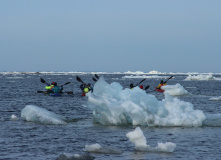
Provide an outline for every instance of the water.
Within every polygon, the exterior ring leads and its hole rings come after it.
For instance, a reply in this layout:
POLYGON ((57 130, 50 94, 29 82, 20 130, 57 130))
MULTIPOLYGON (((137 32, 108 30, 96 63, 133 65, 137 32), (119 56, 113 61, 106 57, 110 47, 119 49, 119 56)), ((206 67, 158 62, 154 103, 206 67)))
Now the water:
MULTIPOLYGON (((73 159, 77 159, 76 154, 82 155, 82 158, 88 159, 94 157, 99 160, 108 159, 202 159, 221 159, 221 147, 219 141, 221 137, 221 131, 220 127, 207 126, 197 127, 156 127, 140 126, 147 141, 147 144, 153 147, 157 146, 157 142, 171 142, 177 145, 173 153, 146 152, 140 152, 135 150, 134 144, 130 142, 126 136, 127 133, 132 131, 137 127, 132 125, 114 126, 107 126, 93 123, 93 117, 92 110, 86 107, 87 101, 87 97, 82 97, 81 92, 79 88, 80 84, 75 78, 76 74, 33 74, 0 74, 0 86, 1 90, 0 95, 0 126, 0 159, 37 159, 41 160, 50 159, 57 159, 64 153, 70 155, 73 159), (28 105, 34 105, 64 117, 67 123, 66 125, 49 125, 40 123, 24 121, 21 117, 21 111, 28 105), (73 91, 74 95, 65 94, 61 97, 52 97, 36 92, 44 89, 45 85, 40 82, 40 78, 44 78, 48 82, 57 81, 60 85, 69 81, 72 83, 64 87, 64 91, 73 91), (115 154, 114 152, 104 153, 89 153, 85 151, 85 145, 97 144, 102 146, 116 150, 121 150, 122 154, 115 154), (20 120, 14 121, 9 119, 14 115, 20 120)), ((221 91, 219 87, 220 80, 184 81, 187 75, 172 75, 176 77, 168 81, 168 85, 174 85, 178 83, 184 87, 191 95, 182 96, 178 96, 179 100, 192 103, 195 109, 201 110, 206 114, 216 114, 221 113, 221 101, 210 101, 209 98, 221 96, 221 91)), ((108 83, 114 82, 118 82, 124 87, 128 87, 130 83, 138 83, 143 78, 123 78, 125 74, 104 74, 103 76, 108 83)), ((152 86, 148 90, 149 93, 154 95, 160 101, 165 98, 164 94, 153 91, 155 86, 159 83, 160 78, 148 78, 143 84, 144 86, 148 85, 152 86)), ((94 84, 92 74, 80 74, 79 76, 85 82, 94 84)), ((214 75, 215 77, 220 78, 220 75, 214 75)))

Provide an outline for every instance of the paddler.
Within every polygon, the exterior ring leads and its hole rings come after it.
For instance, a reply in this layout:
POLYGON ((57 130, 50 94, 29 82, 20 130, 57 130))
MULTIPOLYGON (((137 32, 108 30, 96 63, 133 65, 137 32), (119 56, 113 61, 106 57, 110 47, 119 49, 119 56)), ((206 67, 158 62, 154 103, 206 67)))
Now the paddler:
POLYGON ((63 89, 63 86, 61 86, 61 88, 58 87, 56 82, 54 82, 54 87, 51 89, 52 93, 61 93, 63 89))
POLYGON ((92 88, 90 83, 86 84, 88 85, 85 85, 83 92, 84 93, 86 94, 87 93, 91 91, 92 92, 93 92, 93 88, 92 88))
POLYGON ((133 83, 130 84, 130 89, 132 90, 134 87, 133 83))
POLYGON ((158 85, 156 89, 161 89, 161 85, 162 86, 168 85, 162 81, 164 80, 161 80, 160 84, 158 85))

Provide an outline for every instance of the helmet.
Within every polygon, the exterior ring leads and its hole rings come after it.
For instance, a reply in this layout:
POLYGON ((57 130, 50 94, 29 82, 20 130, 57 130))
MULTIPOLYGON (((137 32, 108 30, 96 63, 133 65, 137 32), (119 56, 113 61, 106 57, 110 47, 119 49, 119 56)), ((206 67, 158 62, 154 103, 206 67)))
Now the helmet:
POLYGON ((141 84, 140 89, 143 89, 143 85, 142 86, 141 84))
POLYGON ((90 82, 89 84, 88 82, 88 86, 91 86, 90 82))
POLYGON ((55 83, 56 82, 52 82, 51 85, 54 85, 55 83))
POLYGON ((57 82, 54 82, 54 86, 57 86, 57 82))
POLYGON ((163 84, 164 83, 162 79, 160 83, 163 84))

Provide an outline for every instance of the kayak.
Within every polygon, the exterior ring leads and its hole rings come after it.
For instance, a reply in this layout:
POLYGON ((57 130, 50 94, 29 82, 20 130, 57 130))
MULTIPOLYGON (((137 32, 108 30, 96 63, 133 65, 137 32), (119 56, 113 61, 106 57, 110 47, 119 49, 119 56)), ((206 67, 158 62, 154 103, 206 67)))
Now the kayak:
POLYGON ((65 93, 67 93, 69 95, 73 95, 73 91, 67 91, 60 93, 49 93, 46 91, 37 91, 37 93, 41 93, 52 96, 60 96, 65 93))
POLYGON ((61 96, 61 93, 51 93, 48 95, 52 96, 56 96, 54 97, 61 96))
POLYGON ((157 89, 154 89, 158 92, 164 92, 165 90, 155 88, 157 89))

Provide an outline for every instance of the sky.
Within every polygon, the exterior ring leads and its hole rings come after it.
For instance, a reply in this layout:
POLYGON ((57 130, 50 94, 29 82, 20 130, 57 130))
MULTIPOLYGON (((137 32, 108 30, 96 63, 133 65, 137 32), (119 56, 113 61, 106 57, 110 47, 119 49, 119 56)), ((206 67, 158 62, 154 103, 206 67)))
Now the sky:
POLYGON ((221 0, 215 0, 148 0, 53 0, 0 0, 0 71, 20 71, 24 72, 47 71, 68 71, 103 72, 115 72, 138 71, 148 72, 154 70, 161 72, 205 72, 221 73, 220 67, 221 57, 221 0))

